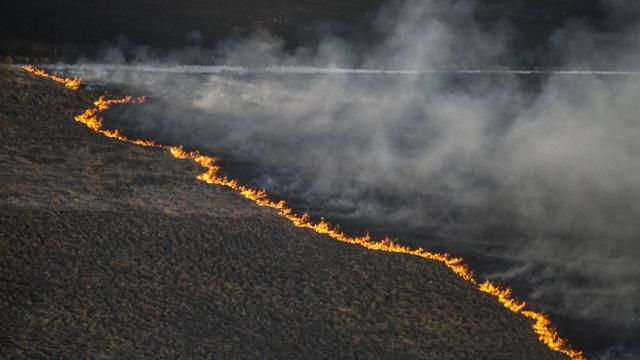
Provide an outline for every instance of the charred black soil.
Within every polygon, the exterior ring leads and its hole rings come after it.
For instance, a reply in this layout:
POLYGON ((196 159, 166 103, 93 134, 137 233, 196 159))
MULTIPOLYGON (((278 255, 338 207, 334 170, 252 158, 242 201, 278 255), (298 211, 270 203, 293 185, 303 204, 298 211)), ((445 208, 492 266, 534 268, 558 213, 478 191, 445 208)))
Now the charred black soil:
POLYGON ((0 251, 1 307, 0 354, 5 358, 139 357, 258 358, 375 358, 528 359, 563 358, 539 343, 527 320, 504 309, 493 298, 478 291, 442 265, 403 255, 369 252, 293 226, 272 211, 258 207, 230 190, 199 183, 195 178, 200 170, 189 161, 174 160, 161 150, 140 148, 97 136, 71 119, 99 94, 84 89, 77 93, 12 68, 0 69, 0 182, 0 251))

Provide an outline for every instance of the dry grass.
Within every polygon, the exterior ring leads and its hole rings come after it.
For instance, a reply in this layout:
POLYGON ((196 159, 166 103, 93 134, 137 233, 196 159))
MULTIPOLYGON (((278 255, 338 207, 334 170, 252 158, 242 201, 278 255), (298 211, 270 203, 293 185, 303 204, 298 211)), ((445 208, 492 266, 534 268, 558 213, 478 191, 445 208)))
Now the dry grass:
POLYGON ((96 95, 82 90, 77 94, 16 70, 0 67, 0 258, 0 357, 179 358, 332 358, 533 359, 562 358, 537 341, 528 321, 503 309, 493 298, 483 295, 441 265, 402 255, 368 252, 304 230, 293 228, 284 220, 225 189, 209 186, 194 180, 198 170, 191 162, 174 160, 163 152, 126 145, 96 136, 71 119, 96 95))

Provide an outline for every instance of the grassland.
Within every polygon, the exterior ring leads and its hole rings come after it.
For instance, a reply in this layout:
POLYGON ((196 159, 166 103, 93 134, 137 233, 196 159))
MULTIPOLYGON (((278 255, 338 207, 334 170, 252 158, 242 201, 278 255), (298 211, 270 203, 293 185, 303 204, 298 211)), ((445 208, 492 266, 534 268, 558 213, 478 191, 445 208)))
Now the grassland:
POLYGON ((407 256, 372 252, 336 242, 327 237, 293 227, 270 210, 260 208, 227 189, 205 185, 194 178, 200 171, 191 162, 172 159, 160 150, 140 148, 97 136, 71 119, 99 94, 83 89, 76 93, 13 68, 0 67, 0 314, 0 358, 312 358, 533 359, 562 358, 537 341, 528 321, 503 309, 494 299, 479 292, 441 265, 407 256))

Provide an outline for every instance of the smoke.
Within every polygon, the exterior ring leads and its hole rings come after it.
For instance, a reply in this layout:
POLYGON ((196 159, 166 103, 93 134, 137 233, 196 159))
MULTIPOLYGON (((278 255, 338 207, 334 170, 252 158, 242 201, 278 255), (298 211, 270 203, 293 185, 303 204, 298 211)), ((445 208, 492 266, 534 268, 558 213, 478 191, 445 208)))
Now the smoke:
MULTIPOLYGON (((428 247, 435 238, 446 248, 503 259, 509 265, 498 270, 488 265, 483 275, 497 279, 526 281, 525 296, 543 303, 545 309, 571 317, 630 328, 640 327, 640 267, 639 263, 640 175, 640 78, 632 76, 546 74, 531 78, 505 73, 489 75, 457 74, 422 74, 411 70, 481 68, 509 61, 514 29, 506 19, 492 24, 475 22, 475 9, 470 1, 408 1, 383 8, 374 22, 382 41, 365 52, 353 52, 345 41, 329 36, 318 47, 285 50, 282 42, 264 32, 243 41, 227 41, 214 50, 178 52, 160 61, 148 51, 139 50, 138 63, 171 62, 222 53, 227 64, 247 67, 243 73, 188 74, 190 67, 183 67, 183 74, 107 70, 83 72, 85 78, 126 84, 152 94, 150 104, 124 117, 128 129, 170 142, 187 144, 225 156, 232 163, 252 165, 243 172, 246 179, 273 193, 298 201, 301 207, 347 222, 377 226, 408 241, 428 247), (394 74, 297 73, 300 66, 410 70, 394 74), (254 67, 277 66, 281 71, 252 73, 254 67)), ((567 69, 633 69, 638 60, 637 17, 631 17, 628 2, 618 1, 607 3, 608 15, 621 25, 613 32, 603 32, 581 19, 570 20, 547 40, 550 53, 567 69)), ((112 49, 107 51, 108 60, 118 63, 125 59, 112 49)), ((190 41, 200 41, 195 32, 190 41)))

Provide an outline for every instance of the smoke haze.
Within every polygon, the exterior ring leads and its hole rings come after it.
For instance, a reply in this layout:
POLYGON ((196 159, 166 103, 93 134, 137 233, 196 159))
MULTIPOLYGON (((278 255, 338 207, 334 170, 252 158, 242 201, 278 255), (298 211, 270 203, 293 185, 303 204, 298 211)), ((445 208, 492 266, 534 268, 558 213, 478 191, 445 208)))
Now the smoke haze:
MULTIPOLYGON (((597 324, 603 328, 640 329, 640 242, 640 185, 640 119, 640 77, 551 74, 524 77, 516 74, 350 74, 330 73, 294 74, 298 66, 415 70, 482 68, 508 63, 514 30, 507 20, 487 25, 475 22, 472 2, 408 1, 386 5, 373 22, 383 41, 364 52, 354 52, 345 41, 330 36, 317 47, 285 51, 280 40, 262 32, 248 39, 224 42, 216 50, 228 65, 247 66, 247 73, 191 74, 171 74, 100 69, 80 72, 85 79, 124 84, 148 93, 152 100, 144 107, 125 109, 114 125, 168 142, 185 144, 217 154, 244 180, 292 201, 294 206, 345 224, 400 236, 399 241, 427 247, 432 245, 478 258, 480 275, 503 281, 542 309, 562 317, 579 320, 572 331, 583 337, 588 330, 574 329, 586 324, 597 324), (251 73, 251 67, 282 66, 293 73, 251 73)), ((610 19, 621 26, 615 33, 600 32, 581 19, 571 19, 548 39, 549 53, 563 60, 564 69, 636 70, 638 65, 637 8, 624 1, 606 3, 610 19)), ((598 353, 597 357, 623 356, 610 347, 620 345, 634 357, 631 330, 619 330, 622 344, 590 344, 591 338, 573 341, 598 353)), ((164 59, 153 59, 145 49, 139 50, 138 63, 171 63, 211 53, 195 46, 164 59)), ((108 49, 106 60, 116 63, 124 59, 116 49, 108 49)))

